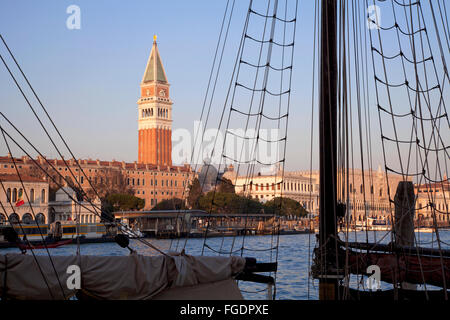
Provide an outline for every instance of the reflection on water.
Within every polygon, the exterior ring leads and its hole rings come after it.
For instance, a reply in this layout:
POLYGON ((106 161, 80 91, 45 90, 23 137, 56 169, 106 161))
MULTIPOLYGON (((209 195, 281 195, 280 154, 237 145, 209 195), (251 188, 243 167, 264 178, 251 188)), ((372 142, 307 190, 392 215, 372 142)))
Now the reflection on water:
MULTIPOLYGON (((186 253, 192 255, 200 255, 204 249, 204 255, 218 255, 217 251, 222 252, 222 255, 229 255, 229 251, 236 255, 241 255, 245 257, 255 257, 260 262, 278 261, 278 271, 276 275, 276 298, 301 300, 310 299, 318 299, 318 281, 308 277, 312 251, 316 243, 315 234, 301 234, 297 235, 284 235, 279 237, 279 243, 277 237, 267 236, 256 236, 216 238, 206 238, 206 247, 204 248, 204 239, 172 240, 145 239, 164 251, 179 251, 184 248, 186 253), (278 256, 276 250, 269 250, 278 246, 278 256)), ((129 254, 129 250, 120 247, 114 243, 103 243, 99 244, 81 244, 81 255, 109 255, 116 256, 129 254)), ((372 232, 352 232, 348 234, 349 241, 390 243, 392 235, 388 232, 372 232)), ((240 281, 239 285, 246 299, 266 299, 266 285, 240 281)), ((434 233, 416 233, 416 238, 421 246, 437 248, 438 244, 434 233)), ((140 255, 156 255, 155 251, 137 240, 131 240, 130 247, 136 250, 140 255)), ((76 255, 77 245, 67 245, 59 248, 49 249, 52 255, 76 255)), ((450 231, 441 231, 440 235, 442 248, 450 248, 450 231)), ((17 252, 15 248, 0 249, 0 253, 17 252)), ((356 286, 360 280, 352 276, 351 281, 352 287, 356 286)), ((46 255, 46 250, 35 250, 35 254, 46 255)), ((383 289, 389 288, 390 284, 382 284, 383 289)), ((345 241, 345 234, 340 234, 341 239, 345 241)))

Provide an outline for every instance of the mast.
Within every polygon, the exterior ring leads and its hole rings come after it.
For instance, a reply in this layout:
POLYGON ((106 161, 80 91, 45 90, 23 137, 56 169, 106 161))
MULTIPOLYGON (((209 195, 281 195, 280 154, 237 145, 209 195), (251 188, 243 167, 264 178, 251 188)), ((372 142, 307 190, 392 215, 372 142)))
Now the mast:
POLYGON ((337 193, 336 189, 337 155, 337 79, 337 5, 336 0, 322 0, 321 11, 320 59, 319 106, 320 174, 319 246, 321 271, 319 278, 319 300, 332 300, 337 299, 337 281, 341 277, 331 270, 336 269, 336 242, 334 237, 337 233, 336 218, 337 193))

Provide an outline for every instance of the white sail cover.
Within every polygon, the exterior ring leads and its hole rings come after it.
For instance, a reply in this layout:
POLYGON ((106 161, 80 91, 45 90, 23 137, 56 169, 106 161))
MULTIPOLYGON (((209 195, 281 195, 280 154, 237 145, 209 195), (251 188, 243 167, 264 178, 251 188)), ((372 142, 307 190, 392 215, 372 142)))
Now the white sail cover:
POLYGON ((99 299, 123 300, 162 299, 202 299, 206 298, 215 299, 241 299, 242 297, 232 276, 243 270, 245 265, 245 259, 240 257, 196 257, 184 254, 167 256, 144 256, 134 253, 127 256, 52 256, 52 263, 48 256, 35 256, 24 254, 12 254, 0 255, 0 297, 6 297, 14 299, 65 299, 75 295, 77 289, 73 287, 75 274, 69 267, 74 265, 79 267, 81 276, 80 289, 84 295, 99 299))

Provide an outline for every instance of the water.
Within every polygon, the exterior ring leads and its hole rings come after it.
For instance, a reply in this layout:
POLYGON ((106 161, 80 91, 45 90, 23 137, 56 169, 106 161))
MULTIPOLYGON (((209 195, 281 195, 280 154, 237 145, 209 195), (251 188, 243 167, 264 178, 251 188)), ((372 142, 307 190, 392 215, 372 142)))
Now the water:
MULTIPOLYGON (((246 257, 255 257, 260 262, 268 262, 278 260, 278 271, 276 275, 276 299, 313 300, 318 299, 318 281, 308 278, 309 267, 311 264, 310 257, 315 244, 315 234, 300 234, 296 235, 283 235, 279 237, 278 259, 276 255, 276 250, 266 250, 277 246, 277 238, 270 236, 256 236, 217 238, 210 238, 206 240, 206 245, 217 251, 228 252, 221 255, 229 255, 230 250, 235 255, 241 255, 241 248, 245 248, 242 255, 246 257)), ((186 254, 201 255, 204 241, 200 239, 159 240, 155 239, 145 239, 160 249, 167 251, 180 251, 184 246, 186 254)), ((116 256, 129 254, 128 249, 121 248, 115 243, 101 243, 97 244, 81 244, 81 255, 109 255, 116 256)), ((239 285, 245 299, 267 299, 267 285, 239 281, 239 285)), ((420 242, 421 246, 437 248, 435 233, 416 233, 416 237, 420 242)), ((368 232, 369 242, 376 242, 387 243, 391 241, 389 232, 368 232)), ((153 255, 157 254, 154 250, 136 240, 131 240, 130 246, 142 255, 153 255)), ((77 249, 77 245, 67 245, 59 248, 49 249, 52 255, 75 255, 77 249)), ((357 241, 366 242, 366 232, 349 233, 349 241, 357 241)), ((446 230, 440 233, 443 248, 450 248, 450 231, 446 230)), ((17 252, 16 247, 6 249, 0 249, 0 253, 17 252)), ((204 255, 219 255, 206 247, 204 251, 204 255)), ((46 255, 46 250, 35 250, 35 254, 46 255)), ((389 284, 382 283, 382 289, 392 288, 389 284)), ((355 286, 357 279, 353 278, 350 283, 355 286)), ((344 239, 343 234, 340 239, 344 239)))

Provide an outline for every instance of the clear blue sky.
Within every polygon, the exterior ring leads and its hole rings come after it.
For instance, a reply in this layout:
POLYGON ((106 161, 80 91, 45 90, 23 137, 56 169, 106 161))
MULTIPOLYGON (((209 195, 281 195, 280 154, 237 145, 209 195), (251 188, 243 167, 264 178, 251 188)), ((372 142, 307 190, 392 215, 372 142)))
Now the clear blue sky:
MULTIPOLYGON (((160 53, 171 87, 171 97, 173 101, 173 129, 184 128, 193 131, 193 121, 199 119, 223 12, 226 4, 226 0, 164 1, 137 0, 131 1, 107 0, 36 1, 14 0, 1 0, 0 5, 0 30, 36 90, 77 157, 110 160, 137 161, 137 102, 139 95, 139 86, 151 48, 153 34, 157 34, 160 53), (81 8, 81 30, 66 29, 66 8, 73 3, 81 8)), ((287 158, 287 169, 308 169, 311 109, 311 90, 313 21, 314 11, 313 1, 300 1, 294 65, 293 88, 287 158)), ((4 67, 0 64, 0 107, 38 146, 48 157, 55 157, 56 153, 42 134, 36 135, 38 128, 27 106, 7 74, 4 67)), ((226 54, 225 69, 230 71, 234 57, 233 48, 237 43, 248 2, 238 0, 232 36, 229 41, 232 46, 226 54)), ((373 115, 374 134, 379 129, 375 111, 373 115)), ((382 162, 380 152, 375 152, 375 166, 382 162)), ((2 141, 0 150, 4 155, 5 149, 2 141)), ((5 56, 5 50, 1 45, 0 52, 5 56)), ((223 91, 227 88, 223 86, 217 89, 223 91)))

